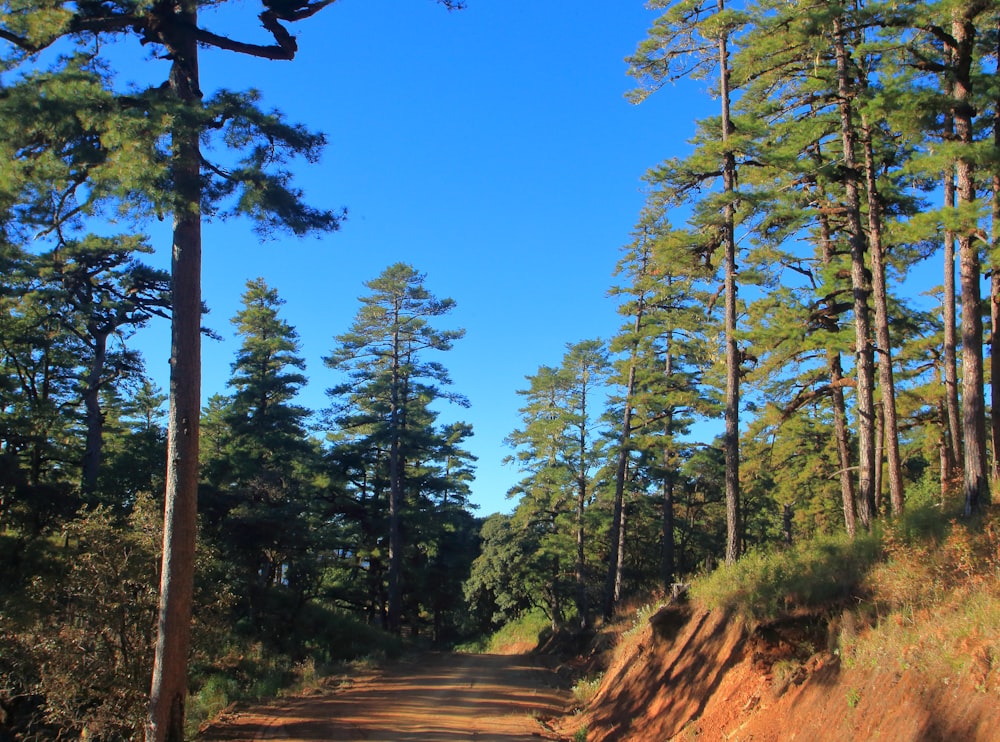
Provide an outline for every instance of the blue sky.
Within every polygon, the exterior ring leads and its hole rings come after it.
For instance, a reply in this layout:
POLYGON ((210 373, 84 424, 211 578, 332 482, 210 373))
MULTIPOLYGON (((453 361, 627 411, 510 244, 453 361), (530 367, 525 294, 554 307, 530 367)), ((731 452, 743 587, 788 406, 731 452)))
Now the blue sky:
MULTIPOLYGON (((617 259, 643 204, 641 175, 660 160, 684 152, 696 118, 710 114, 715 106, 700 82, 684 82, 635 107, 623 99, 632 82, 624 63, 656 16, 636 0, 542 3, 523 0, 470 0, 468 9, 450 13, 430 0, 340 0, 295 28, 301 51, 293 62, 269 62, 206 49, 201 59, 203 90, 258 88, 265 104, 328 136, 329 144, 319 164, 297 166, 298 184, 316 206, 349 208, 349 218, 338 233, 301 240, 283 236, 262 245, 245 223, 207 223, 204 235, 204 299, 212 311, 206 322, 226 340, 204 342, 204 397, 223 391, 238 344, 230 324, 248 280, 261 276, 286 300, 282 316, 298 330, 311 381, 300 401, 315 410, 328 404, 323 391, 335 381, 321 360, 353 320, 365 283, 395 261, 407 262, 427 275, 426 285, 436 296, 453 298, 458 306, 440 326, 465 328, 467 336, 439 359, 452 374, 453 390, 468 397, 472 407, 445 409, 441 419, 466 419, 476 431, 468 446, 480 461, 472 495, 481 515, 513 509, 504 494, 519 479, 515 468, 500 463, 509 452, 502 439, 519 425, 517 392, 541 364, 557 365, 568 343, 613 334, 621 320, 607 294, 617 259)), ((255 27, 257 3, 233 3, 217 16, 202 17, 214 31, 246 40, 268 41, 255 27)), ((136 336, 154 379, 167 388, 168 329, 160 325, 136 336)), ((159 265, 169 260, 169 233, 154 230, 159 265)))

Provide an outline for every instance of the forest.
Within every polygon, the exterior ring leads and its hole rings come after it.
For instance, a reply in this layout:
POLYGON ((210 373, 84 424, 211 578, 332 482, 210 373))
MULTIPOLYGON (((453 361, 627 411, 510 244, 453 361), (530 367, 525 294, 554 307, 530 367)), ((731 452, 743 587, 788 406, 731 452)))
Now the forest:
POLYGON ((345 215, 309 206, 287 163, 315 160, 326 138, 267 109, 253 90, 201 93, 199 49, 290 61, 298 47, 289 29, 323 11, 333 0, 264 3, 258 19, 270 43, 245 42, 199 22, 200 3, 62 2, 5 2, 0 13, 0 262, 0 739, 179 740, 231 698, 271 696, 297 675, 357 657, 393 655, 416 643, 446 648, 478 639, 534 612, 554 631, 587 632, 627 601, 665 593, 696 575, 821 536, 856 541, 922 506, 964 525, 991 506, 991 490, 1000 476, 1000 419, 994 418, 1000 320, 1000 2, 978 1, 651 0, 656 19, 627 61, 637 105, 686 76, 706 81, 717 114, 693 122, 690 154, 649 165, 644 201, 608 286, 621 314, 615 337, 568 342, 558 365, 540 365, 520 390, 519 426, 506 439, 520 480, 510 492, 511 513, 478 517, 469 500, 476 467, 462 389, 452 389, 446 354, 466 332, 444 328, 455 301, 431 294, 420 266, 396 262, 363 284, 355 318, 324 355, 327 407, 307 410, 296 399, 306 380, 299 333, 282 316, 283 299, 265 277, 249 278, 232 325, 240 341, 226 389, 202 397, 201 223, 204 218, 252 220, 263 233, 334 233, 345 215), (169 77, 143 88, 124 88, 107 50, 128 36, 169 60, 169 77), (134 343, 150 322, 172 323, 170 388, 154 384, 134 343), (153 268, 144 222, 172 220, 172 270, 153 268), (941 280, 929 295, 914 295, 910 272, 931 265, 941 280))

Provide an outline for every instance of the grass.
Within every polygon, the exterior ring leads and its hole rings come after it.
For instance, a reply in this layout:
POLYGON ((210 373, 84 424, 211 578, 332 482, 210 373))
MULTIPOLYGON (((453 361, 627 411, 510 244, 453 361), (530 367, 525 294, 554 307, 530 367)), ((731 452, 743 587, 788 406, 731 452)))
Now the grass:
POLYGON ((398 638, 359 622, 351 616, 315 609, 307 622, 311 638, 299 648, 299 659, 260 642, 236 636, 228 647, 192 668, 192 690, 188 700, 186 717, 187 737, 193 739, 198 728, 236 702, 252 702, 298 692, 317 685, 327 677, 347 668, 355 672, 364 667, 400 655, 403 643, 398 638))
POLYGON ((881 555, 878 537, 864 535, 852 540, 845 535, 821 537, 778 552, 751 551, 733 565, 721 567, 711 574, 694 581, 690 591, 692 599, 705 607, 730 612, 751 624, 770 620, 796 609, 825 606, 851 596, 881 555))
POLYGON ((631 626, 622 632, 622 638, 628 639, 638 634, 649 622, 651 617, 664 605, 664 601, 654 601, 643 605, 637 609, 635 611, 631 626))
POLYGON ((595 676, 587 678, 582 678, 575 683, 572 689, 572 693, 578 707, 586 707, 596 695, 600 688, 603 678, 603 673, 595 676))
MULTIPOLYGON (((853 540, 845 536, 823 537, 779 551, 748 553, 733 566, 725 566, 692 582, 692 600, 706 608, 728 611, 752 626, 804 608, 830 617, 832 648, 848 667, 887 668, 918 671, 934 678, 974 677, 980 690, 1000 689, 1000 515, 990 512, 973 519, 951 518, 934 504, 911 503, 905 517, 853 540)), ((649 610, 642 610, 635 620, 640 627, 649 610)))
POLYGON ((973 675, 984 689, 997 681, 996 671, 1000 664, 1000 527, 995 516, 989 515, 979 521, 951 521, 936 537, 917 541, 889 533, 885 541, 886 558, 870 572, 865 584, 869 597, 868 611, 876 626, 842 632, 839 650, 846 664, 861 667, 884 667, 891 662, 901 670, 914 669, 933 677, 944 678, 973 675))
POLYGON ((505 625, 490 636, 482 640, 464 644, 455 649, 460 652, 502 654, 513 648, 522 647, 526 645, 536 646, 545 635, 550 631, 551 623, 547 616, 539 609, 533 609, 523 614, 517 619, 505 625))

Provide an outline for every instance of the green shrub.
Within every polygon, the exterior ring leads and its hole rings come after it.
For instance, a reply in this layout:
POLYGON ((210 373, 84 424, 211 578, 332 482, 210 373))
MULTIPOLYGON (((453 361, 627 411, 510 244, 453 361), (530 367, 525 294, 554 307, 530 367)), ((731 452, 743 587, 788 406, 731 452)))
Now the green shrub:
POLYGON ((551 631, 551 620, 538 608, 525 612, 515 620, 505 625, 486 640, 484 646, 485 652, 496 653, 501 653, 513 646, 528 644, 536 645, 551 631))
POLYGON ((603 678, 603 674, 594 677, 581 679, 575 683, 572 689, 572 693, 575 701, 581 707, 585 707, 596 695, 600 688, 603 678))
POLYGON ((750 623, 769 620, 794 609, 822 606, 849 596, 857 590, 868 571, 880 559, 879 539, 865 534, 852 540, 845 535, 818 537, 785 550, 768 552, 752 551, 731 566, 724 565, 711 574, 695 581, 691 588, 691 598, 707 607, 732 612, 750 623))

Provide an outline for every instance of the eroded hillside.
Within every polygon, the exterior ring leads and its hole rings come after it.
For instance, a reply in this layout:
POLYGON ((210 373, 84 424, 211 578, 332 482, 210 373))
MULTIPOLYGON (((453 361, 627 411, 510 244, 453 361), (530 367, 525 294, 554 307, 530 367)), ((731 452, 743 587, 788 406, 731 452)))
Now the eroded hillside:
POLYGON ((586 710, 564 720, 563 731, 568 737, 585 730, 589 742, 699 738, 737 740, 856 740, 887 739, 896 742, 938 740, 994 740, 1000 725, 1000 686, 990 643, 969 640, 971 663, 956 673, 930 674, 928 668, 908 666, 904 656, 863 663, 843 660, 837 647, 846 613, 834 619, 804 614, 750 628, 723 612, 672 604, 655 613, 647 624, 623 638, 596 694, 586 710))

